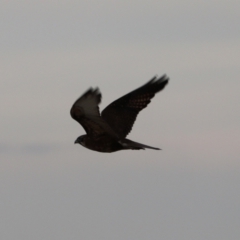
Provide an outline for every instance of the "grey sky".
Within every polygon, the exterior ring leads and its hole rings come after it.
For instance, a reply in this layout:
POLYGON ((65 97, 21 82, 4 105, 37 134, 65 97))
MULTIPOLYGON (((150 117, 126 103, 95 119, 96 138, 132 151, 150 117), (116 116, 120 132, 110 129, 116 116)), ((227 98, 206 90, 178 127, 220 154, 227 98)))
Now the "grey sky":
POLYGON ((209 240, 237 240, 240 236, 240 173, 240 122, 239 100, 240 82, 240 56, 239 1, 94 1, 3 1, 0 5, 0 27, 1 31, 0 46, 0 106, 1 110, 0 139, 0 209, 1 217, 0 231, 1 239, 22 240, 109 239, 124 240, 128 239, 209 240), (143 143, 162 148, 162 151, 125 151, 109 154, 93 152, 73 144, 75 139, 85 131, 69 115, 71 105, 89 86, 100 87, 103 97, 100 109, 124 94, 142 85, 155 75, 165 73, 170 77, 170 83, 163 92, 157 94, 148 108, 140 113, 129 138, 143 143))

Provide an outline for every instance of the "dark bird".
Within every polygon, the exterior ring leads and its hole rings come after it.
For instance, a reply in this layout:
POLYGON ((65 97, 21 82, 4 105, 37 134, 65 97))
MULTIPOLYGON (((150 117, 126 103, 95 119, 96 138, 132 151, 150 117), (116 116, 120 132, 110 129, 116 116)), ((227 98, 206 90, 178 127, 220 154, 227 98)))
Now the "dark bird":
POLYGON ((157 92, 161 91, 165 87, 169 80, 167 76, 165 75, 159 78, 155 76, 148 83, 116 100, 110 104, 102 111, 101 116, 100 114, 98 105, 101 103, 101 94, 98 88, 95 89, 91 88, 80 97, 76 101, 73 105, 70 112, 72 118, 82 125, 87 134, 78 137, 75 142, 80 144, 85 147, 92 150, 102 152, 114 152, 120 150, 132 149, 136 150, 148 148, 158 150, 160 149, 129 140, 126 137, 130 132, 138 114, 138 113, 148 105, 157 92))

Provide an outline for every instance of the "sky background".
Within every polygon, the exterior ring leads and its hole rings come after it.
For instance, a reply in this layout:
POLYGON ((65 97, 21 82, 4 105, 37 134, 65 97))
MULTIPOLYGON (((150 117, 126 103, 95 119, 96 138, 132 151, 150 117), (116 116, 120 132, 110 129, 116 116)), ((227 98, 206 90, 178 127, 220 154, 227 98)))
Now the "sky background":
POLYGON ((160 240, 236 240, 240 239, 240 81, 240 18, 239 14, 240 4, 239 0, 206 0, 200 1, 180 0, 149 0, 95 1, 57 0, 14 1, 9 0, 0 2, 0 106, 1 112, 0 139, 0 237, 4 240, 73 240, 77 239, 92 240, 160 240), (147 150, 143 151, 124 151, 108 154, 91 151, 73 143, 78 136, 84 134, 83 128, 70 117, 69 111, 74 101, 91 86, 100 88, 103 96, 100 110, 112 101, 142 85, 155 75, 166 74, 171 78, 166 88, 155 97, 149 106, 140 113, 129 138, 142 143, 162 148, 162 151, 147 150))

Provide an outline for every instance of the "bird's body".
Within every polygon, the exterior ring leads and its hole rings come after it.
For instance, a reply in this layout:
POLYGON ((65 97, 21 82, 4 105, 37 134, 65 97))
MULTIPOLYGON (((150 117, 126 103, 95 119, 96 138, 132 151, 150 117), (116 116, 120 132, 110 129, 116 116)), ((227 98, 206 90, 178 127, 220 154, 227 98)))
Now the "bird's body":
POLYGON ((76 143, 80 143, 83 146, 95 151, 102 152, 114 152, 123 149, 122 145, 115 139, 111 137, 108 135, 99 136, 98 138, 91 138, 90 136, 86 135, 82 135, 81 138, 80 142, 77 141, 76 143))
POLYGON ((148 83, 116 100, 109 105, 103 110, 100 116, 98 104, 101 102, 101 94, 98 89, 93 89, 91 88, 79 98, 77 100, 73 105, 70 112, 72 117, 82 125, 87 134, 78 137, 75 143, 78 143, 89 149, 100 152, 113 152, 121 150, 133 149, 136 150, 148 148, 158 150, 160 149, 126 139, 127 134, 131 131, 133 125, 139 112, 148 105, 155 94, 163 89, 168 82, 168 79, 165 75, 160 78, 155 77, 148 82, 148 83))
POLYGON ((81 135, 75 142, 75 143, 79 143, 83 146, 89 149, 100 152, 108 152, 108 153, 117 151, 121 150, 125 150, 129 149, 136 150, 147 148, 158 150, 160 149, 152 147, 132 141, 128 139, 119 140, 111 137, 107 135, 101 136, 98 137, 100 138, 92 138, 87 135, 81 135))

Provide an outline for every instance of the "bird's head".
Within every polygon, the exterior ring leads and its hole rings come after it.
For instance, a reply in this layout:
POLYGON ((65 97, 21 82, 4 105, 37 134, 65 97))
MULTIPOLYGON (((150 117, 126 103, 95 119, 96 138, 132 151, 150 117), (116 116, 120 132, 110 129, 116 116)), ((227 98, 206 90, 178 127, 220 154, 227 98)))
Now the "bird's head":
POLYGON ((77 143, 83 145, 81 146, 85 146, 85 136, 87 135, 83 135, 81 136, 80 136, 76 139, 74 143, 77 144, 77 143))

